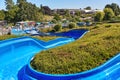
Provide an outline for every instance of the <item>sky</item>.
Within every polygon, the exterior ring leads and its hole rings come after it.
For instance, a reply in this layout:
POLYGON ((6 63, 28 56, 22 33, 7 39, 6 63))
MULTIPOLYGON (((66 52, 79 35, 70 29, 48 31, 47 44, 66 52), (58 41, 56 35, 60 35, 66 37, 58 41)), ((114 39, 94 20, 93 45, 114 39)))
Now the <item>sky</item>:
MULTIPOLYGON (((48 6, 52 9, 78 9, 82 8, 82 9, 88 6, 91 6, 92 9, 103 9, 104 8, 106 4, 117 3, 120 7, 120 0, 27 0, 27 1, 32 3, 39 7, 42 3, 43 6, 48 6)), ((0 10, 3 9, 5 9, 6 5, 5 7, 5 0, 0 0, 0 10)), ((17 0, 12 0, 16 3, 17 0)))

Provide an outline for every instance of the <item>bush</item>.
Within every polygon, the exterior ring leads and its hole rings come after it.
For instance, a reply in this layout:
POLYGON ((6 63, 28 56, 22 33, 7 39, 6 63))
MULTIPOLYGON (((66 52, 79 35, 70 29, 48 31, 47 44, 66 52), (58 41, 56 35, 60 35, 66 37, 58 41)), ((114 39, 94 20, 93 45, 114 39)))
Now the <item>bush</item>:
POLYGON ((62 27, 62 25, 60 24, 58 24, 54 26, 54 30, 57 31, 61 31, 62 27))
POLYGON ((93 29, 99 28, 99 26, 97 24, 93 29))
POLYGON ((104 27, 108 28, 112 26, 113 25, 107 25, 104 27))
POLYGON ((51 27, 49 28, 40 28, 40 31, 43 32, 48 33, 46 32, 50 32, 54 29, 51 27))
POLYGON ((76 24, 74 23, 70 23, 68 27, 71 29, 76 27, 76 24))
POLYGON ((50 22, 55 23, 56 23, 58 22, 54 19, 50 22))

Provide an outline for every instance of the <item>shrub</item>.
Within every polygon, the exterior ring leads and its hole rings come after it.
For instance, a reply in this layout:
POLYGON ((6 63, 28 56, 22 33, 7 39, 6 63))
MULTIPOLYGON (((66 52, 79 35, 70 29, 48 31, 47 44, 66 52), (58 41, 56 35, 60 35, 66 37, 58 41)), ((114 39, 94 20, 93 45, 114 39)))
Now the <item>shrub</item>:
POLYGON ((57 20, 53 19, 51 22, 53 23, 57 23, 57 20))
POLYGON ((74 23, 70 23, 68 27, 71 29, 76 27, 76 24, 74 23))
POLYGON ((54 29, 51 27, 47 28, 40 28, 40 31, 43 32, 48 33, 46 32, 50 32, 54 29))
POLYGON ((108 28, 112 26, 113 25, 107 25, 104 27, 108 28))
POLYGON ((93 26, 93 29, 99 28, 99 26, 97 24, 94 28, 93 26))
POLYGON ((58 24, 54 26, 54 30, 57 31, 61 31, 62 27, 62 25, 60 24, 58 24))

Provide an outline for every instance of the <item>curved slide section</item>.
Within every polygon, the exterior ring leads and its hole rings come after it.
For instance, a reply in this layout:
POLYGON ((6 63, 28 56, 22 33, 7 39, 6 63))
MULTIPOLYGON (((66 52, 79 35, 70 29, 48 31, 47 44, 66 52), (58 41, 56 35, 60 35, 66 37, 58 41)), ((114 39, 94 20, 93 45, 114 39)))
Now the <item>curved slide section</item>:
POLYGON ((62 75, 56 74, 47 74, 39 72, 36 71, 31 68, 30 63, 30 61, 28 65, 27 64, 23 70, 23 73, 22 74, 26 77, 22 77, 22 79, 27 77, 29 80, 120 80, 120 53, 114 57, 102 65, 98 67, 91 70, 86 71, 84 72, 73 74, 68 74, 64 75, 60 74, 62 75))
MULTIPOLYGON (((18 80, 18 73, 23 66, 26 65, 31 57, 42 50, 49 49, 47 48, 52 48, 58 46, 60 46, 67 43, 74 41, 74 39, 72 38, 58 38, 47 42, 41 41, 43 40, 39 40, 29 37, 20 37, 22 38, 17 38, 1 41, 0 42, 0 80, 18 80)), ((27 79, 22 79, 25 80, 27 79)))
MULTIPOLYGON (((1 41, 0 42, 0 80, 120 80, 120 53, 102 65, 98 67, 91 70, 86 71, 84 72, 73 74, 60 75, 54 74, 47 74, 39 72, 31 68, 30 63, 31 56, 32 57, 37 53, 43 50, 50 49, 48 48, 53 48, 59 46, 75 41, 76 38, 63 38, 63 37, 52 40, 51 40, 47 42, 40 40, 29 37, 20 37, 22 38, 17 38, 1 41)), ((84 34, 84 33, 78 37, 81 38, 84 34)), ((78 34, 78 31, 77 33, 74 34, 78 34)), ((72 35, 71 33, 70 36, 72 35)))

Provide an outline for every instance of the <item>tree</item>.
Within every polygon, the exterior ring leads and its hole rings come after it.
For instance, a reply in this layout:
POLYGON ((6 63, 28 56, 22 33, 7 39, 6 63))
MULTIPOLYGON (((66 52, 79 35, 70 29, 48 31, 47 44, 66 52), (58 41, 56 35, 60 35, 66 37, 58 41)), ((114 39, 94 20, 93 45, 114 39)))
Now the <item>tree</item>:
POLYGON ((37 7, 36 6, 36 5, 31 3, 25 2, 24 1, 18 4, 19 10, 17 14, 17 17, 18 21, 22 21, 23 19, 23 21, 28 20, 32 20, 39 21, 44 18, 41 17, 41 14, 43 17, 42 13, 41 13, 39 8, 37 7))
POLYGON ((53 18, 51 22, 53 23, 57 23, 58 22, 54 19, 53 18))
POLYGON ((111 8, 111 6, 112 5, 108 4, 104 7, 107 8, 111 8))
POLYGON ((79 11, 75 11, 75 15, 77 16, 80 16, 81 14, 81 12, 79 11))
POLYGON ((5 0, 6 8, 8 10, 12 9, 13 5, 14 7, 14 2, 11 0, 5 0))
POLYGON ((104 9, 105 17, 104 15, 104 20, 111 20, 115 15, 112 9, 110 8, 106 8, 104 9))
POLYGON ((65 16, 67 20, 71 20, 72 16, 70 15, 70 11, 68 10, 65 11, 65 16))
POLYGON ((57 31, 61 31, 62 27, 62 25, 60 24, 58 24, 54 26, 54 30, 57 31))
POLYGON ((93 9, 89 6, 83 9, 87 10, 89 10, 93 9))
POLYGON ((59 14, 55 14, 54 17, 55 20, 60 21, 61 19, 60 15, 59 14))
POLYGON ((26 0, 17 0, 17 3, 26 2, 26 0))
POLYGON ((102 21, 104 17, 104 12, 96 12, 94 17, 94 21, 102 21))
POLYGON ((120 10, 119 5, 115 4, 117 3, 111 3, 113 4, 108 4, 104 7, 107 8, 111 8, 116 16, 120 14, 120 10))
POLYGON ((0 20, 4 20, 5 16, 4 11, 0 10, 0 20))
POLYGON ((16 15, 19 9, 17 6, 14 6, 12 9, 5 12, 5 19, 9 22, 14 22, 15 24, 16 20, 16 15))
POLYGON ((72 22, 71 22, 68 27, 69 27, 69 29, 75 28, 76 26, 76 24, 72 22))
POLYGON ((120 14, 120 10, 119 5, 115 4, 117 3, 113 3, 112 2, 111 7, 113 11, 116 16, 120 14))

